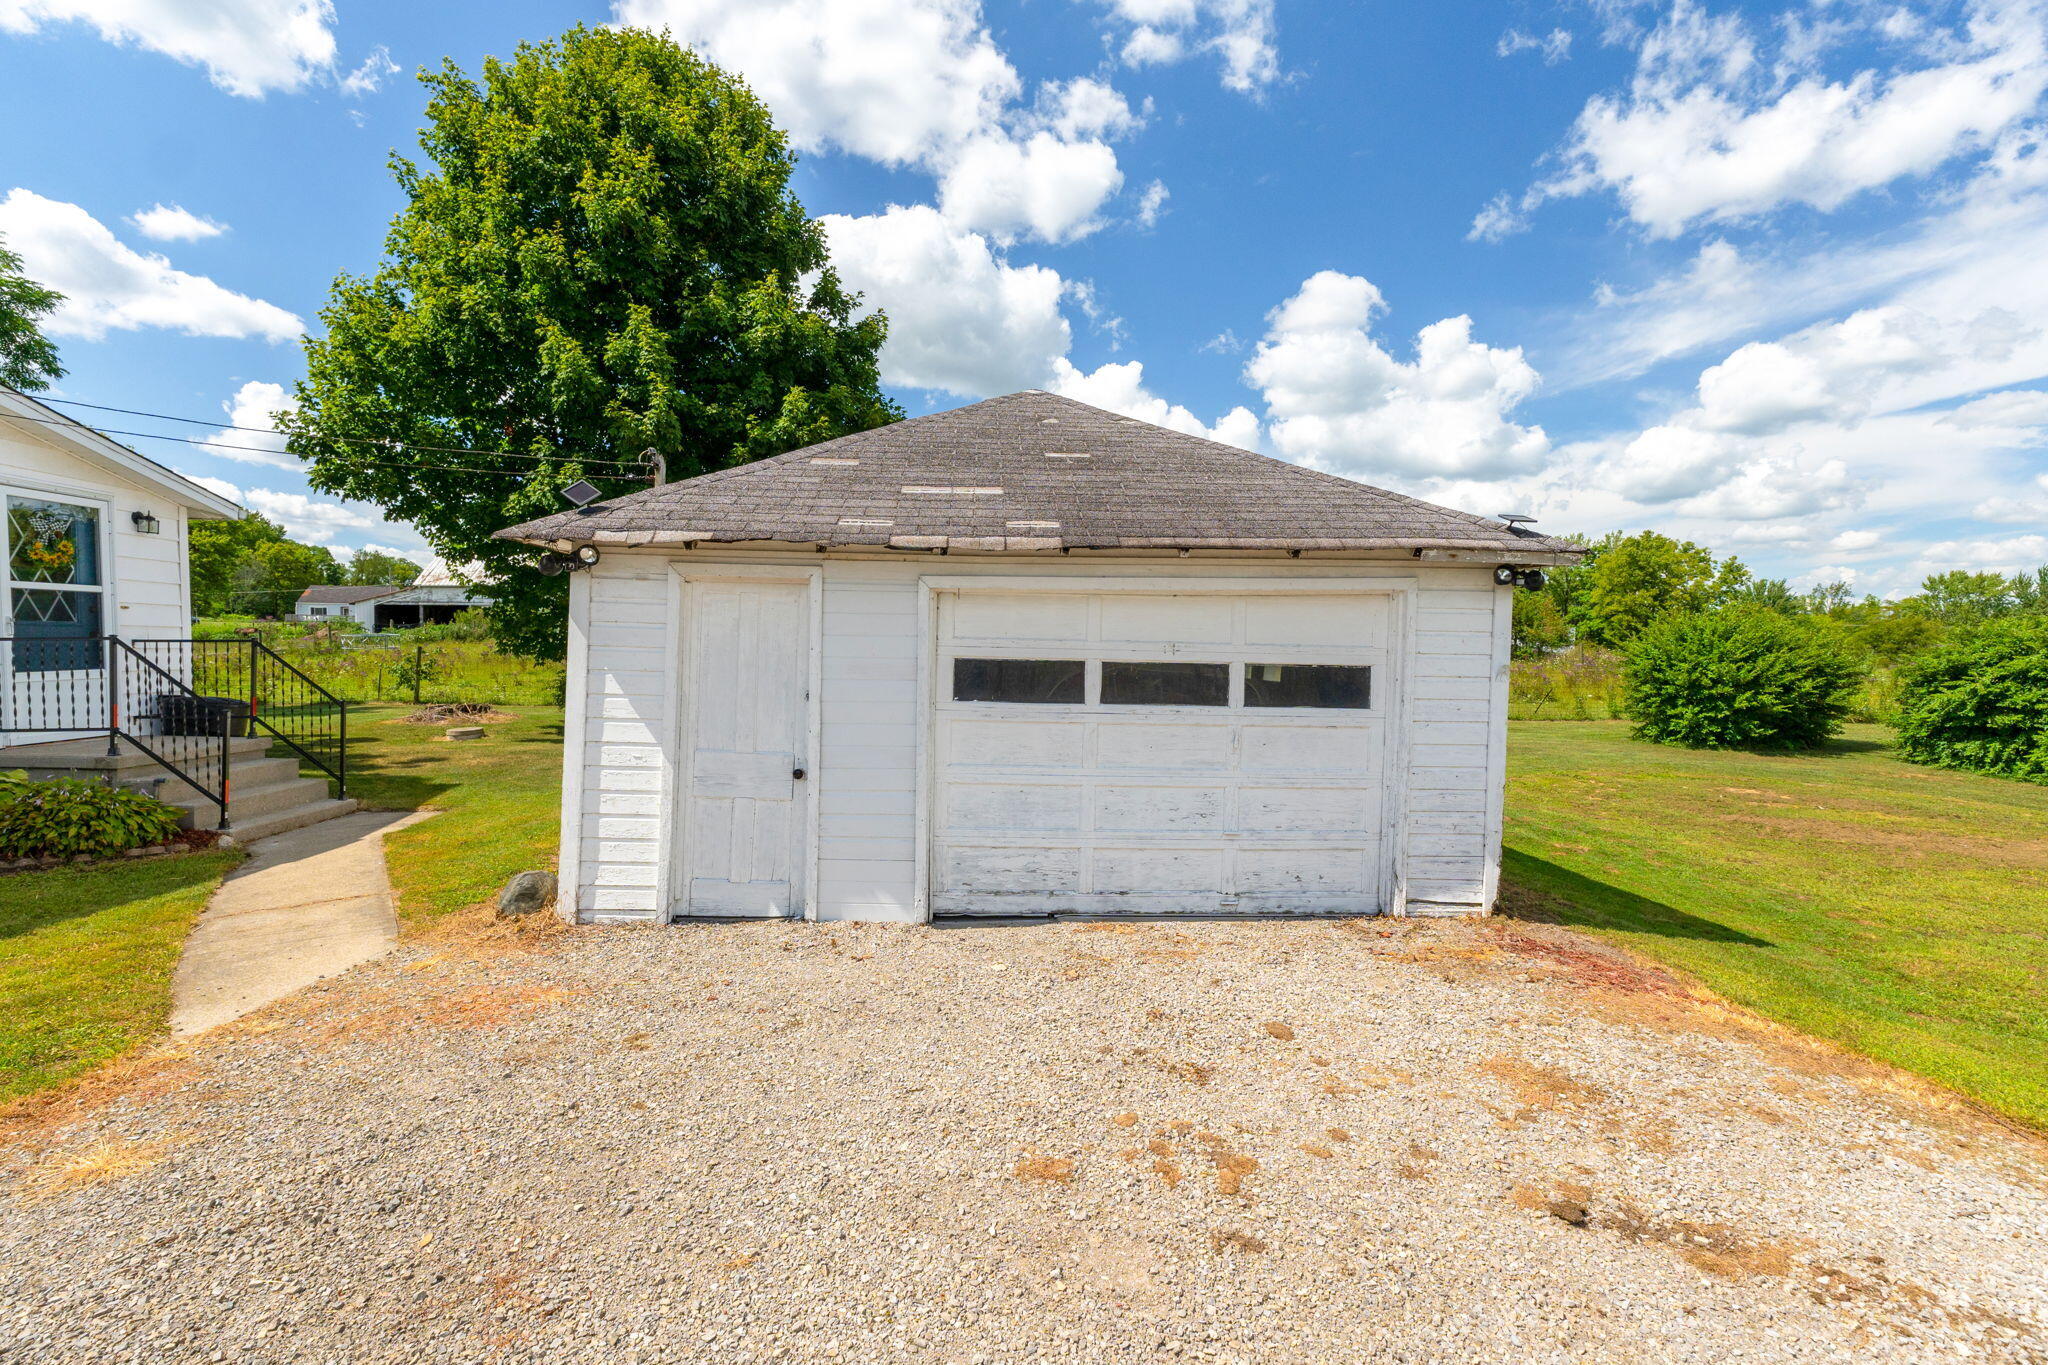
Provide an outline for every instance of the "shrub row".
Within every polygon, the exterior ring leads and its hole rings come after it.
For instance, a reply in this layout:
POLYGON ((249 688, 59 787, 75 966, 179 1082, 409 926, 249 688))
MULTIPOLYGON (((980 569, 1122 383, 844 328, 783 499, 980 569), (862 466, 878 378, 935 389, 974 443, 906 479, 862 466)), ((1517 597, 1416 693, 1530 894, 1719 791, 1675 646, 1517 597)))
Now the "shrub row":
MULTIPOLYGON (((1789 750, 1815 747, 1835 734, 1856 709, 1866 681, 1864 671, 1830 634, 1810 621, 1757 608, 1733 607, 1717 611, 1669 616, 1650 625, 1628 645, 1625 705, 1639 738, 1694 747, 1789 750)), ((1897 676, 1897 726, 1901 755, 1912 761, 2048 783, 2048 618, 2031 616, 1997 619, 1957 636, 1914 662, 1897 676)))

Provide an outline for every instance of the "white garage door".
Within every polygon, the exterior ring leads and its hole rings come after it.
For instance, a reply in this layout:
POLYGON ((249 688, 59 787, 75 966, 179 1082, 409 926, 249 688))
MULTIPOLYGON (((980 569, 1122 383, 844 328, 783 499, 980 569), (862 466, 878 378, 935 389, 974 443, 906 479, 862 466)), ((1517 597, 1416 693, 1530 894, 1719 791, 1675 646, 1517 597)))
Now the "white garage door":
POLYGON ((932 899, 937 914, 1370 913, 1383 907, 1382 791, 1392 688, 1387 672, 1391 598, 1355 592, 1309 595, 1007 592, 971 590, 940 595, 932 899))

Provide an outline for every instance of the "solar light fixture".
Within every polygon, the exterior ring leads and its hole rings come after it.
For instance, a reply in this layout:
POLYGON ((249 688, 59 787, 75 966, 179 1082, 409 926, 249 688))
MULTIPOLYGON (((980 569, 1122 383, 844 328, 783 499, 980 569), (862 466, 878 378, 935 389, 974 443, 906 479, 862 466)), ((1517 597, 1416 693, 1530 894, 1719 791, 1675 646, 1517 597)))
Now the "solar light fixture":
POLYGON ((542 553, 535 562, 534 566, 543 576, 554 577, 586 569, 596 564, 601 556, 599 550, 593 546, 586 545, 568 553, 549 551, 542 553))
POLYGON ((1536 519, 1532 515, 1505 513, 1497 515, 1497 519, 1507 523, 1511 526, 1532 525, 1536 519))
POLYGON ((582 508, 602 497, 602 491, 590 482, 580 479, 562 489, 562 496, 578 508, 582 508))
POLYGON ((1546 575, 1538 568, 1521 568, 1504 564, 1496 567, 1493 573, 1494 582, 1499 586, 1520 588, 1529 591, 1539 591, 1547 581, 1546 575))

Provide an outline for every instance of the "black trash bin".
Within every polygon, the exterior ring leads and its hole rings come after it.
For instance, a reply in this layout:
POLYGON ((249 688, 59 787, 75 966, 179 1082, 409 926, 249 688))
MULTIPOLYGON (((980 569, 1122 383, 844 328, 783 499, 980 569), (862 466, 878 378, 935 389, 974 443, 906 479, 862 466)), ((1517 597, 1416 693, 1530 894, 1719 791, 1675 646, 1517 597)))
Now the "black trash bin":
POLYGON ((158 716, 162 733, 175 736, 218 736, 224 733, 232 737, 246 737, 249 732, 249 703, 233 698, 161 693, 157 700, 158 716))

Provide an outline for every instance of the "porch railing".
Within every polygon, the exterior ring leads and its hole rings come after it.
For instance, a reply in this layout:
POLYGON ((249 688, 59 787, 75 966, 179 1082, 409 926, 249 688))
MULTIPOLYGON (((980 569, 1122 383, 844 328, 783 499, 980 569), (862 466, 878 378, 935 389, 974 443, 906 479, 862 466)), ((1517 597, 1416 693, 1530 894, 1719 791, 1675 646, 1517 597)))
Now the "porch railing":
POLYGON ((233 739, 245 736, 268 739, 333 780, 337 796, 347 795, 347 705, 257 640, 124 640, 117 637, 43 638, 0 637, 0 744, 105 735, 107 754, 118 755, 125 743, 220 809, 220 827, 228 829, 233 739))

